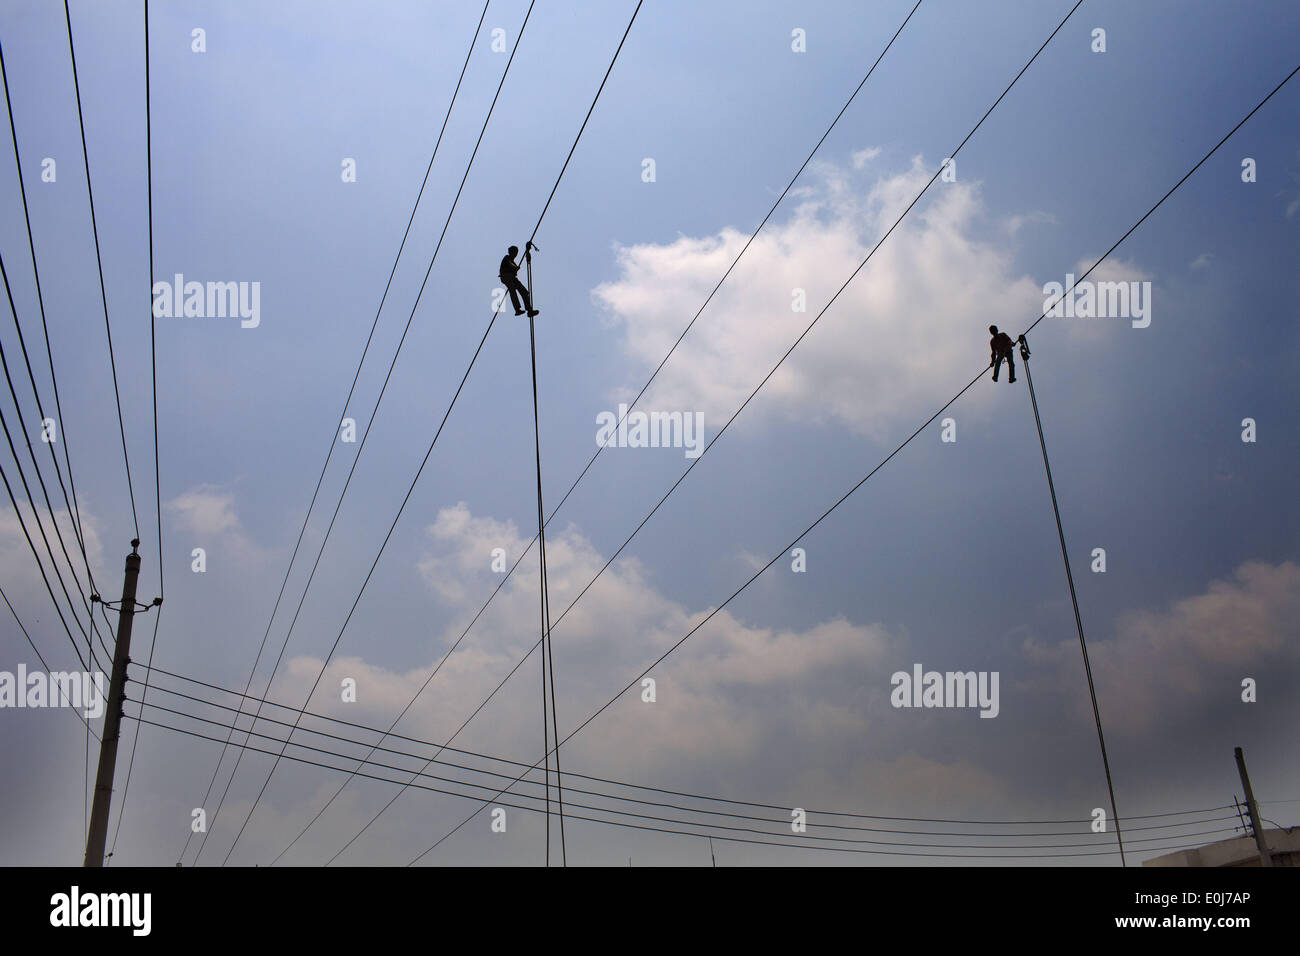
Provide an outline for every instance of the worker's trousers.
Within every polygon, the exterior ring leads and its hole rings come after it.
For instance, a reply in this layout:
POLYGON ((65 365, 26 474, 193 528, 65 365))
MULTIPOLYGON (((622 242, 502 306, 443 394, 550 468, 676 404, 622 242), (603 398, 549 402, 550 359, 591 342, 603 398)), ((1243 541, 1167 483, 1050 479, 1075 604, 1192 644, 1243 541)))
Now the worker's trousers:
POLYGON ((527 289, 516 277, 505 278, 501 277, 504 284, 510 295, 513 306, 517 314, 521 311, 520 299, 521 295, 526 311, 532 311, 532 305, 531 298, 527 289))
POLYGON ((994 363, 993 380, 997 381, 1002 362, 1005 359, 1008 365, 1009 373, 1009 381, 1015 381, 1015 369, 1013 356, 1011 351, 994 357, 994 363))

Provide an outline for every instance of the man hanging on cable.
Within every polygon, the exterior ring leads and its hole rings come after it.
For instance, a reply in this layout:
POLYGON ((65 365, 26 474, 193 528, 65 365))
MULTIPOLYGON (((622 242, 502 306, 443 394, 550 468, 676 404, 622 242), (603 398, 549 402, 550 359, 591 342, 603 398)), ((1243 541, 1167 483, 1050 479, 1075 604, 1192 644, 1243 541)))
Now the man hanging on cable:
POLYGON ((534 309, 529 291, 518 279, 519 265, 514 261, 519 252, 518 247, 512 245, 501 261, 499 271, 499 277, 509 292, 516 316, 525 314, 525 308, 521 308, 520 295, 530 318, 539 314, 539 310, 534 309))
POLYGON ((1013 355, 1014 343, 1010 336, 1003 332, 999 332, 997 325, 990 325, 989 330, 992 335, 990 344, 991 350, 991 359, 990 363, 994 370, 992 378, 994 382, 998 381, 998 375, 1003 359, 1007 362, 1009 370, 1008 384, 1016 381, 1013 355))

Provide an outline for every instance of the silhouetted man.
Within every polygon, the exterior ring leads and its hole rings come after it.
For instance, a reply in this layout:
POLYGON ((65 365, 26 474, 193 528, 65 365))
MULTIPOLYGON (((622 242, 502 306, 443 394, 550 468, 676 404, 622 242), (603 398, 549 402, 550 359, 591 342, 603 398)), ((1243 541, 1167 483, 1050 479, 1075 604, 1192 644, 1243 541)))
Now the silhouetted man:
POLYGON ((1008 384, 1016 382, 1013 356, 1014 342, 1005 332, 1000 332, 994 324, 988 328, 992 336, 990 344, 991 350, 991 364, 993 368, 993 381, 998 381, 998 375, 1003 359, 1007 362, 1009 370, 1008 384))
POLYGON ((514 261, 518 253, 518 247, 512 245, 501 261, 499 271, 499 277, 509 292, 516 316, 525 314, 525 308, 521 308, 520 301, 521 295, 529 318, 539 315, 539 311, 533 308, 530 295, 527 289, 518 279, 519 265, 514 261))

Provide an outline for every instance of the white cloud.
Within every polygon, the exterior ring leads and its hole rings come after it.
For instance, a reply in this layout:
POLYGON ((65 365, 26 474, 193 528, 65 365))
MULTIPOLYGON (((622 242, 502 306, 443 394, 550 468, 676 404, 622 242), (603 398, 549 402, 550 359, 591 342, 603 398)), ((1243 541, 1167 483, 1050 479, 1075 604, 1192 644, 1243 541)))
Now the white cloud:
MULTIPOLYGON (((799 421, 836 421, 878 438, 971 374, 985 359, 988 324, 1026 322, 1037 314, 1042 298, 1039 282, 1012 273, 1012 257, 997 229, 986 240, 978 234, 983 212, 977 184, 936 182, 764 388, 764 407, 799 421)), ((814 167, 815 183, 793 192, 800 204, 785 222, 769 224, 656 380, 643 407, 704 411, 707 426, 725 421, 848 277, 933 173, 917 156, 908 169, 861 185, 852 173, 826 163, 814 167), (806 289, 807 312, 792 312, 793 289, 806 289)), ((655 367, 749 237, 726 227, 710 237, 682 237, 666 245, 642 244, 618 249, 619 278, 596 287, 592 295, 623 331, 625 352, 649 370, 655 367)))
MULTIPOLYGON (((65 622, 81 652, 85 654, 83 628, 88 628, 83 595, 89 596, 85 566, 69 512, 65 508, 51 512, 43 506, 34 513, 30 506, 20 504, 18 513, 11 507, 0 509, 0 584, 33 643, 51 667, 70 667, 75 657, 66 643, 65 622), (31 536, 45 572, 44 581, 23 532, 22 523, 31 536), (62 611, 63 619, 52 612, 46 579, 62 611), (43 527, 54 555, 53 562, 38 528, 43 527), (64 586, 74 605, 70 608, 64 594, 64 586), (72 567, 62 551, 66 546, 72 567), (62 546, 54 529, 62 536, 62 546), (55 566, 62 577, 62 587, 55 566)), ((97 520, 86 506, 79 508, 86 552, 92 573, 106 571, 97 520)), ((0 631, 22 660, 34 665, 29 646, 14 622, 9 608, 0 603, 0 631)), ((110 590, 116 585, 97 578, 96 585, 110 590)), ((103 618, 96 614, 96 627, 105 634, 103 618)))
MULTIPOLYGON (((1203 709, 1206 699, 1235 699, 1243 676, 1259 677, 1283 661, 1297 662, 1300 649, 1292 639, 1300 612, 1300 567, 1288 561, 1277 565, 1251 561, 1240 566, 1231 579, 1212 581, 1204 593, 1175 601, 1164 611, 1134 611, 1120 617, 1113 639, 1090 641, 1089 655, 1103 711, 1125 716, 1114 732, 1139 735, 1150 732, 1157 723, 1175 721, 1191 709, 1203 709)), ((1080 661, 1077 640, 1066 640, 1048 647, 1031 638, 1023 645, 1028 659, 1046 669, 1034 682, 1039 688, 1058 689, 1091 717, 1088 700, 1069 690, 1078 686, 1080 661)))
MULTIPOLYGON (((890 672, 913 651, 878 624, 861 625, 837 616, 796 629, 753 625, 726 608, 649 674, 657 680, 657 702, 642 703, 634 677, 705 617, 709 609, 690 610, 658 591, 637 561, 618 561, 554 631, 560 725, 565 736, 629 681, 634 687, 564 747, 566 770, 718 793, 738 793, 789 805, 862 806, 865 793, 872 805, 935 814, 951 812, 954 793, 972 813, 1005 813, 1017 802, 1020 784, 979 749, 953 749, 953 733, 972 721, 955 724, 950 714, 903 715, 888 704, 890 672)), ((1105 709, 1127 717, 1117 733, 1141 733, 1158 717, 1169 719, 1202 704, 1213 680, 1277 659, 1300 604, 1300 566, 1254 564, 1161 612, 1137 611, 1122 618, 1117 638, 1092 642, 1093 665, 1105 709)), ((537 571, 527 558, 397 730, 429 740, 446 740, 538 638, 537 571)), ((420 567, 464 568, 466 591, 439 590, 456 612, 431 656, 437 661, 499 578, 490 571, 485 544, 499 542, 513 561, 527 541, 510 524, 474 514, 464 502, 440 512, 428 530, 428 552, 420 567)), ((426 681, 430 664, 394 669, 349 656, 333 660, 311 709, 384 728, 426 681), (342 705, 337 691, 344 676, 357 679, 359 701, 342 705)), ((455 746, 531 762, 540 755, 537 658, 533 657, 470 726, 455 746)), ((572 525, 547 537, 554 613, 557 617, 605 559, 572 525)), ((1071 639, 1049 647, 1030 640, 1022 651, 1037 673, 1024 689, 1078 702, 1078 649, 1071 639)), ((359 843, 351 859, 391 858, 423 840, 424 794, 384 821, 385 845, 374 835, 359 843)), ((272 698, 297 704, 312 684, 322 662, 305 656, 291 660, 272 698)), ((328 819, 316 846, 332 854, 350 826, 328 819)), ((1012 738, 976 719, 980 741, 1000 754, 1012 738)), ((278 811, 309 820, 307 808, 278 811)))
POLYGON ((164 505, 179 530, 191 532, 200 535, 217 535, 239 530, 239 520, 236 514, 233 495, 211 484, 203 484, 183 492, 164 505))
POLYGON ((1057 221, 1051 214, 1041 211, 1021 215, 1013 215, 1007 218, 1005 225, 1005 230, 1008 236, 1014 238, 1024 226, 1032 224, 1053 224, 1057 221))
MULTIPOLYGON (((774 728, 792 729, 823 742, 855 740, 864 706, 888 696, 887 635, 878 625, 862 626, 837 617, 800 629, 756 627, 723 609, 650 675, 658 681, 660 702, 649 706, 631 691, 573 742, 582 765, 641 778, 698 760, 743 768, 759 757, 774 728), (864 693, 859 684, 842 687, 838 695, 808 689, 845 671, 857 674, 875 691, 864 693)), ((637 561, 616 561, 554 631, 561 728, 570 731, 706 616, 707 610, 692 612, 656 590, 637 561)), ((398 731, 441 740, 453 732, 539 638, 538 570, 527 557, 457 651, 453 653, 398 731)), ((420 562, 421 571, 457 611, 433 654, 434 662, 460 633, 500 578, 489 569, 489 545, 505 547, 512 563, 526 542, 509 523, 476 516, 462 503, 442 511, 428 528, 431 551, 420 562), (465 590, 440 587, 435 568, 463 568, 465 590)), ((399 671, 342 656, 332 661, 311 708, 385 726, 403 709, 428 676, 432 663, 399 671), (358 703, 341 705, 338 690, 343 677, 357 678, 358 703)), ((474 722, 458 744, 491 753, 533 759, 539 746, 535 696, 536 656, 474 722)), ((548 534, 548 570, 554 622, 606 560, 573 526, 548 534)), ((320 671, 320 658, 292 658, 272 697, 298 704, 320 671)))
POLYGON ((851 157, 852 164, 854 169, 861 169, 882 154, 882 147, 869 147, 852 152, 851 157))
MULTIPOLYGON (((35 544, 57 593, 57 586, 39 529, 43 526, 66 579, 68 570, 55 530, 56 526, 80 576, 84 583, 84 566, 72 521, 67 509, 58 509, 52 513, 45 507, 34 513, 29 506, 21 505, 18 513, 11 507, 0 509, 0 578, 11 587, 22 581, 25 589, 35 588, 45 595, 43 584, 22 529, 24 523, 35 544)), ((81 521, 87 555, 92 571, 103 565, 103 550, 97 527, 98 521, 88 509, 81 508, 81 521)))
POLYGON ((417 564, 418 570, 425 581, 447 601, 457 604, 465 604, 472 598, 465 588, 466 580, 476 581, 492 565, 494 549, 501 548, 505 553, 505 565, 507 569, 513 564, 528 541, 521 536, 513 522, 499 522, 489 518, 475 518, 463 501, 455 506, 441 510, 434 523, 426 527, 426 534, 434 544, 450 541, 460 542, 462 546, 450 553, 429 553, 417 564))

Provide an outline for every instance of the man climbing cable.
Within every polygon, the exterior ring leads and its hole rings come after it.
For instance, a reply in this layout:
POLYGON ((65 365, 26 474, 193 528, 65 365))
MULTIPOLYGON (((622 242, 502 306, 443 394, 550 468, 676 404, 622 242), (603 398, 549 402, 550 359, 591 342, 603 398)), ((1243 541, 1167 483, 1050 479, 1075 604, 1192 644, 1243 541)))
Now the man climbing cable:
POLYGON ((522 296, 524 305, 530 318, 539 314, 539 310, 533 308, 529 291, 518 279, 519 265, 514 261, 519 252, 518 247, 512 245, 501 261, 499 271, 499 277, 509 292, 516 316, 525 314, 525 308, 521 308, 520 296, 522 296))
POLYGON ((988 327, 992 336, 990 344, 991 350, 991 359, 990 364, 994 369, 992 378, 994 382, 998 381, 998 375, 1003 359, 1007 362, 1009 370, 1008 384, 1016 381, 1013 356, 1014 342, 1008 334, 999 331, 996 325, 992 325, 988 327))

